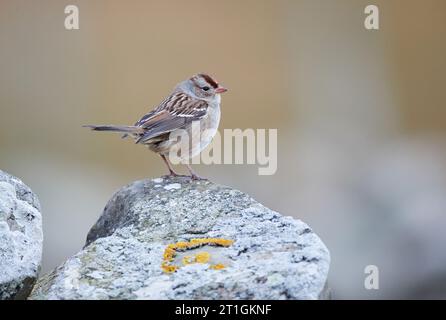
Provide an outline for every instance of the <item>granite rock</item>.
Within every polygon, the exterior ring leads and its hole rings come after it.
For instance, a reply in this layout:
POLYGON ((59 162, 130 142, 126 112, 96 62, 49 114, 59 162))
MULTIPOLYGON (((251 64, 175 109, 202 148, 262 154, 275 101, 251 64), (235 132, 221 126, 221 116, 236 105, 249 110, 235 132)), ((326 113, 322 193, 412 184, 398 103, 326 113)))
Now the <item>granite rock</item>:
POLYGON ((36 279, 41 265, 43 236, 42 229, 42 219, 40 211, 40 205, 37 196, 20 180, 0 170, 0 281, 0 299, 26 299, 31 291, 36 279))
POLYGON ((326 282, 330 259, 328 250, 318 236, 302 221, 289 217, 285 217, 265 207, 247 195, 237 190, 207 181, 192 181, 184 177, 165 178, 137 181, 126 186, 116 192, 106 206, 102 215, 88 233, 86 245, 83 249, 49 274, 40 279, 31 296, 32 299, 315 299, 327 297, 326 282), (173 272, 161 267, 164 263, 175 267, 173 272), (168 256, 169 248, 176 248, 175 255, 168 256), (226 245, 218 245, 212 242, 225 241, 226 245))

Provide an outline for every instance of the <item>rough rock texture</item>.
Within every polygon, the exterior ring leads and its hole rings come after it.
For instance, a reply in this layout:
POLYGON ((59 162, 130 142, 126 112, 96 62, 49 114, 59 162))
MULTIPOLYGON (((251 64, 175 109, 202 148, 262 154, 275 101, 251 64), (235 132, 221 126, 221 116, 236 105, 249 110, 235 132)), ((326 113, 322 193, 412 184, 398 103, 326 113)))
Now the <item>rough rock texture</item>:
POLYGON ((152 180, 137 181, 119 190, 108 203, 101 217, 89 232, 85 248, 51 273, 39 280, 31 296, 32 299, 317 299, 326 296, 325 284, 329 267, 329 252, 317 235, 304 223, 290 217, 285 217, 263 206, 242 192, 206 181, 191 181, 187 178, 159 178, 152 180), (227 247, 207 245, 178 253, 171 263, 180 267, 176 272, 167 273, 162 270, 163 254, 169 244, 197 239, 212 238, 234 240, 233 244, 227 247), (183 261, 192 261, 194 256, 204 258, 206 263, 194 263, 183 265, 183 261), (212 269, 217 263, 226 267, 219 270, 212 269))
POLYGON ((25 299, 31 291, 40 269, 41 262, 43 237, 42 230, 42 221, 40 211, 40 204, 35 194, 20 180, 0 170, 0 299, 25 299))

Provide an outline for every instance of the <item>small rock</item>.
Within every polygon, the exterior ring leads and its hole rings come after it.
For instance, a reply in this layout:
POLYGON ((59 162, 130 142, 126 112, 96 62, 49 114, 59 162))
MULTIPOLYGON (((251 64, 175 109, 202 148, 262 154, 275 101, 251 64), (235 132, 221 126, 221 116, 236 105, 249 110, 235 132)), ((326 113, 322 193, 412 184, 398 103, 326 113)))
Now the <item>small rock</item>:
POLYGON ((5 299, 26 299, 32 289, 37 277, 41 264, 43 235, 42 230, 42 220, 40 210, 40 205, 36 195, 20 180, 0 170, 0 300, 5 299))

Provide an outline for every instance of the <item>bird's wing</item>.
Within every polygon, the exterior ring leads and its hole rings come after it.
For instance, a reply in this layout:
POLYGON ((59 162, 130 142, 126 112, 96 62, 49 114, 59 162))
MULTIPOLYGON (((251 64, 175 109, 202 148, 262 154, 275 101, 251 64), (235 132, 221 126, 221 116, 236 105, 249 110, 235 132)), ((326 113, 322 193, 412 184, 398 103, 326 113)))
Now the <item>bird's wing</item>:
POLYGON ((207 114, 208 104, 206 101, 191 98, 191 97, 184 93, 179 92, 173 94, 160 104, 160 106, 140 119, 136 124, 138 126, 144 128, 144 133, 137 139, 136 143, 143 143, 153 138, 173 131, 177 129, 185 128, 193 122, 202 119, 207 114))

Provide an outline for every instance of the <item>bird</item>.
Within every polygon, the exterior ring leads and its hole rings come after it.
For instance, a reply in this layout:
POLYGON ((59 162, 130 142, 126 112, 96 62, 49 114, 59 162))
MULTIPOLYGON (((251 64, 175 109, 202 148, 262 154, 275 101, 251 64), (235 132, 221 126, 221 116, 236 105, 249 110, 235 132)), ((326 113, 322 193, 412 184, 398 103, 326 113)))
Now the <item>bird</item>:
MULTIPOLYGON (((174 171, 169 156, 171 152, 176 153, 185 143, 177 138, 172 140, 171 137, 186 137, 182 133, 187 132, 189 152, 181 155, 181 160, 188 160, 197 155, 211 142, 217 131, 220 120, 220 114, 221 94, 229 91, 217 82, 215 78, 205 73, 198 73, 176 85, 173 91, 155 108, 143 116, 133 125, 86 125, 82 126, 95 131, 104 131, 125 133, 122 138, 132 137, 136 144, 144 144, 152 151, 160 155, 169 170, 169 177, 182 176, 174 171), (193 130, 194 123, 198 123, 199 130, 193 130)), ((187 161, 183 161, 187 167, 192 180, 200 180, 204 179, 196 174, 187 161)))

